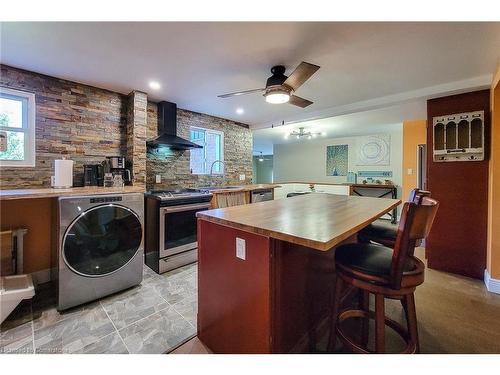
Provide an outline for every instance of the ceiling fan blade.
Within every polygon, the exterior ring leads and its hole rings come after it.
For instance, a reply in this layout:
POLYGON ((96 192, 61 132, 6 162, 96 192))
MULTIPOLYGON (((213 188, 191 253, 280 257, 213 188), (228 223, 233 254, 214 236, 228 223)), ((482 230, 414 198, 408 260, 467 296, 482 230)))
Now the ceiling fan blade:
POLYGON ((295 91, 306 81, 321 67, 319 66, 305 62, 301 62, 299 65, 285 81, 283 84, 290 87, 295 91))
POLYGON ((291 95, 288 103, 299 107, 304 108, 312 104, 313 104, 313 102, 303 98, 293 95, 291 95))
POLYGON ((226 98, 236 96, 244 95, 256 92, 261 92, 265 90, 266 89, 263 88, 259 89, 255 89, 243 91, 231 93, 220 95, 217 96, 220 98, 226 98))

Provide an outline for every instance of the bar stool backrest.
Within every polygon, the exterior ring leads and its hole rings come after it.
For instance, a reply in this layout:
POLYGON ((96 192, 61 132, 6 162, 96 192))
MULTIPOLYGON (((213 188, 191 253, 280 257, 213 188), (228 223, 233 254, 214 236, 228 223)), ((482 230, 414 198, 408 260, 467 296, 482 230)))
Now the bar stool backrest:
POLYGON ((419 205, 423 197, 428 196, 430 196, 430 192, 429 191, 421 190, 417 188, 414 188, 410 193, 409 197, 408 202, 413 202, 419 205))
POLYGON ((419 203, 411 202, 406 202, 403 207, 393 254, 391 266, 390 279, 391 287, 395 289, 400 289, 404 266, 409 257, 413 256, 416 242, 426 237, 430 231, 439 205, 438 201, 431 198, 427 195, 416 194, 414 198, 419 203))

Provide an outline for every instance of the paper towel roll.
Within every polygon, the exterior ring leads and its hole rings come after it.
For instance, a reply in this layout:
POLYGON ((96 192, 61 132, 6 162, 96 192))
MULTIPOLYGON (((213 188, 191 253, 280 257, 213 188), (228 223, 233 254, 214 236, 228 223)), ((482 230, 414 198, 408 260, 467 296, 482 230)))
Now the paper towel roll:
POLYGON ((54 165, 54 175, 53 188, 69 188, 73 186, 73 160, 68 160, 62 159, 64 160, 55 160, 54 165))

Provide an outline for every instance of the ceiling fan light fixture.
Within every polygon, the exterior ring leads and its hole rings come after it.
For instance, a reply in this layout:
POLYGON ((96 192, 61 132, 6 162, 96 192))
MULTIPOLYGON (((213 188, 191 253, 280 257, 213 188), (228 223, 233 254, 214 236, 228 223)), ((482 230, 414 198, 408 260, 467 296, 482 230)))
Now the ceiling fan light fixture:
POLYGON ((284 91, 272 91, 266 94, 265 93, 266 102, 273 104, 280 104, 287 103, 290 99, 290 94, 284 91))
MULTIPOLYGON (((324 133, 314 133, 310 131, 307 131, 304 127, 300 127, 298 130, 294 130, 288 134, 291 136, 295 136, 298 140, 299 139, 303 137, 306 137, 306 139, 311 140, 312 138, 316 138, 319 134, 324 135, 324 133)), ((287 138, 286 135, 285 138, 287 138)))

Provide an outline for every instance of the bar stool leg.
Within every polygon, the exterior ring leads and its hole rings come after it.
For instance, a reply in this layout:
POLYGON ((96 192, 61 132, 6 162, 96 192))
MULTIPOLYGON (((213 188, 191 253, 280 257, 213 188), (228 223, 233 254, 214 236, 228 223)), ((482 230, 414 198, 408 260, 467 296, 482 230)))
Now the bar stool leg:
MULTIPOLYGON (((369 317, 367 317, 362 319, 361 330, 361 341, 362 345, 366 347, 368 343, 369 333, 369 317)), ((360 301, 360 309, 368 313, 369 313, 369 298, 370 294, 368 291, 359 289, 360 295, 359 294, 360 301)))
POLYGON ((380 294, 375 294, 375 323, 376 335, 375 333, 376 341, 376 346, 375 348, 377 353, 385 353, 385 316, 384 295, 380 294))
POLYGON ((404 296, 407 313, 407 321, 408 329, 411 341, 415 343, 416 347, 416 353, 420 352, 418 332, 418 327, 416 315, 416 310, 414 297, 413 293, 408 295, 404 296))
POLYGON ((328 345, 328 352, 332 352, 335 350, 336 342, 336 329, 341 298, 342 284, 342 280, 336 275, 334 279, 334 283, 335 283, 333 296, 332 301, 331 323, 329 340, 328 345))

